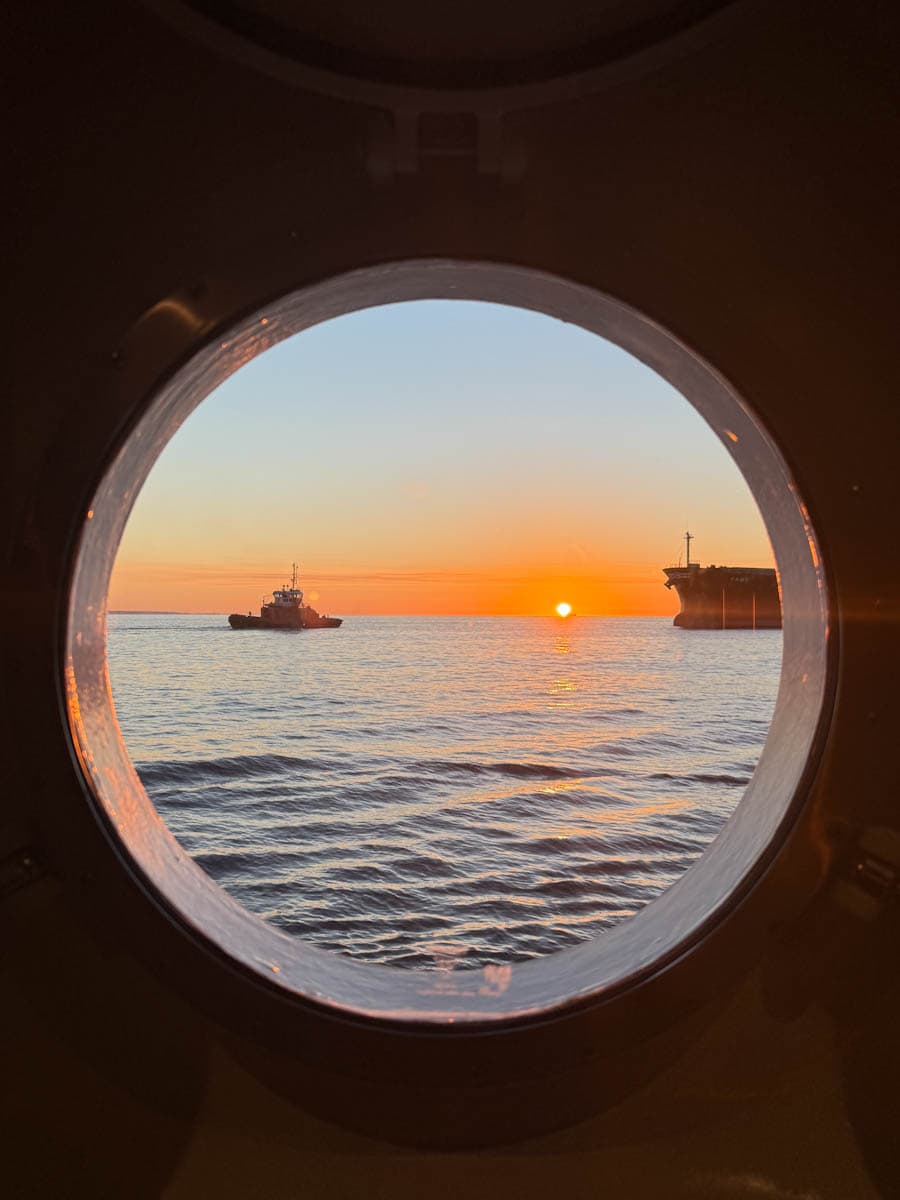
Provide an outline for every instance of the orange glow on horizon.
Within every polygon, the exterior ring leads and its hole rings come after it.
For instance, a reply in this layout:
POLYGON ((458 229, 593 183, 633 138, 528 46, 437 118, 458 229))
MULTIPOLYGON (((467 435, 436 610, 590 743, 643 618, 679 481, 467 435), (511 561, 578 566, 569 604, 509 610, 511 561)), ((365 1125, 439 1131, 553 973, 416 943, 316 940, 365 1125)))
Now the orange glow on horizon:
MULTIPOLYGON (((679 609, 676 595, 665 587, 659 564, 611 563, 594 571, 568 572, 553 564, 543 568, 534 565, 448 568, 381 568, 367 564, 355 569, 327 565, 302 570, 300 582, 308 600, 320 613, 338 616, 370 615, 449 616, 539 616, 551 613, 561 620, 577 612, 584 616, 672 616, 679 609), (563 587, 572 600, 557 600, 563 587)), ((259 564, 237 563, 225 566, 137 561, 123 558, 115 564, 107 605, 111 611, 144 611, 209 613, 258 612, 264 596, 283 583, 283 570, 273 571, 259 564)))

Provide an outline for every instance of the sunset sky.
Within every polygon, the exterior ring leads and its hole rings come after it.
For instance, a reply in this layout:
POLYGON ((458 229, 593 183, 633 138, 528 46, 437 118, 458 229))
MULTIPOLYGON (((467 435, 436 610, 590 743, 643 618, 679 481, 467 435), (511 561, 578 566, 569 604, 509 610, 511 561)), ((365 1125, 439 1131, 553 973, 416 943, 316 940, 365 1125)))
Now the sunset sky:
POLYGON ((677 392, 623 351, 578 327, 516 309, 470 302, 432 301, 390 305, 347 316, 299 334, 243 367, 201 405, 166 448, 136 503, 121 546, 110 590, 110 609, 257 613, 263 595, 289 578, 291 561, 298 560, 308 601, 331 614, 548 614, 562 600, 584 615, 663 615, 678 611, 677 597, 663 587, 662 567, 678 561, 686 521, 695 537, 691 560, 766 567, 774 562, 758 511, 733 462, 704 422, 677 392))

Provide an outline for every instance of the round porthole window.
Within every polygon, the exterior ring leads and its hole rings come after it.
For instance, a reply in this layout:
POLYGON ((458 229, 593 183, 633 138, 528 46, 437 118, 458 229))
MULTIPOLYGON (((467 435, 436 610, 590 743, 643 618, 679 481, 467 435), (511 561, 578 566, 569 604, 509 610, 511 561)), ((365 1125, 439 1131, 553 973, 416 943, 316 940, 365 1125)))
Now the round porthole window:
MULTIPOLYGON (((810 521, 777 449, 725 381, 664 330, 598 292, 526 269, 423 260, 354 273, 284 297, 202 344, 157 389, 108 468, 86 515, 71 586, 65 681, 72 735, 98 810, 122 850, 173 916, 233 962, 300 998, 363 1017, 454 1026, 522 1020, 613 995, 683 954, 763 870, 792 819, 819 725, 828 676, 827 613, 823 573, 810 521), (306 419, 308 461, 302 485, 279 469, 256 467, 257 518, 273 528, 299 487, 307 522, 337 469, 329 467, 344 438, 358 523, 344 544, 383 537, 367 565, 368 589, 395 590, 374 613, 353 599, 352 560, 273 583, 272 596, 255 600, 253 572, 234 612, 217 617, 218 700, 235 711, 217 724, 212 710, 186 735, 192 680, 183 640, 201 637, 207 616, 176 623, 108 610, 142 607, 109 584, 134 498, 173 435, 204 398, 245 364, 300 331, 336 327, 342 315, 424 300, 477 302, 523 313, 509 352, 541 313, 564 321, 572 338, 595 335, 688 399, 739 468, 760 510, 775 563, 700 564, 689 536, 679 552, 682 516, 660 515, 673 550, 657 581, 662 597, 680 596, 680 612, 640 631, 604 628, 577 536, 568 536, 562 563, 508 599, 505 627, 448 593, 450 568, 387 539, 403 525, 445 543, 453 534, 451 509, 468 539, 480 528, 492 564, 520 527, 538 535, 549 497, 602 462, 600 447, 576 431, 570 461, 551 465, 554 431, 565 427, 565 414, 520 395, 494 414, 482 398, 444 396, 441 428, 422 418, 402 460, 420 465, 416 473, 399 470, 396 443, 428 403, 408 398, 390 422, 373 402, 365 436, 340 419, 306 419), (691 774, 677 755, 688 734, 677 711, 678 688, 699 674, 703 703, 690 714, 696 730, 733 693, 749 652, 770 682, 752 721, 772 713, 770 731, 749 782, 712 751, 691 774), (693 785, 690 812, 724 786, 738 799, 692 843, 691 820, 681 822, 683 871, 673 883, 665 850, 654 854, 652 820, 635 806, 626 760, 652 736, 658 745, 642 768, 661 798, 693 785), (153 708, 163 676, 189 707, 156 714, 168 728, 131 721, 141 702, 153 708), (637 682, 674 644, 681 637, 679 676, 646 680, 645 707, 628 703, 637 682), (414 606, 430 586, 442 595, 441 627, 425 628, 414 606), (389 623, 399 578, 405 586, 407 629, 389 623), (377 505, 374 460, 395 483, 395 494, 377 505), (254 744, 246 723, 268 718, 271 744, 254 744), (647 904, 631 903, 633 877, 646 875, 647 904), (615 871, 627 899, 609 918, 615 871), (471 721, 460 739, 459 722, 482 712, 477 752, 471 721), (478 440, 493 420, 493 458, 478 440), (491 510, 498 514, 493 539, 483 529, 491 510), (482 488, 459 486, 462 476, 487 480, 482 488), (445 489, 445 509, 431 502, 434 487, 445 489), (284 724, 280 703, 300 706, 284 724), (542 479, 533 478, 543 452, 548 465, 542 479), (203 753, 172 747, 185 737, 203 753), (293 831, 283 823, 293 802, 293 831)), ((253 537, 223 494, 209 529, 212 539, 253 537)), ((661 478, 691 470, 674 442, 656 447, 661 478)), ((177 542, 180 515, 169 496, 168 522, 166 539, 177 542)), ((507 584, 523 560, 512 554, 494 575, 507 584)), ((468 562, 463 588, 485 590, 485 578, 468 562)))

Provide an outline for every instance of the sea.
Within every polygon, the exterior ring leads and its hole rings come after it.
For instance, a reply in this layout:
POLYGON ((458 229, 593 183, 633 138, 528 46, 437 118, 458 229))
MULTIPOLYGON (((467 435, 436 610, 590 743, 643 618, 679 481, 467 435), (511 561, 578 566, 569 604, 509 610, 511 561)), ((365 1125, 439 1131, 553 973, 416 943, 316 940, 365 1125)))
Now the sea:
POLYGON ((408 968, 474 967, 523 961, 594 937, 631 916, 680 876, 705 851, 735 809, 756 766, 770 723, 781 667, 781 631, 682 631, 667 618, 349 617, 339 630, 231 631, 224 615, 111 613, 107 652, 116 710, 127 748, 150 798, 172 833, 203 870, 245 907, 292 936, 353 959, 408 968))

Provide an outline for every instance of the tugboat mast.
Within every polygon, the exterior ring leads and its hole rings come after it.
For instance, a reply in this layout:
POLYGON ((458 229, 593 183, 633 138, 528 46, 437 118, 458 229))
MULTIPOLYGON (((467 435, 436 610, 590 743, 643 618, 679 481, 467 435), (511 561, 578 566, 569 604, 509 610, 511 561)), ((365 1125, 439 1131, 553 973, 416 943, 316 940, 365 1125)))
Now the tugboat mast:
POLYGON ((292 577, 291 586, 292 590, 297 590, 297 583, 298 563, 292 563, 292 577))
POLYGON ((691 566, 690 557, 690 544, 693 539, 691 535, 687 530, 685 534, 686 550, 686 561, 685 565, 689 568, 691 566))

